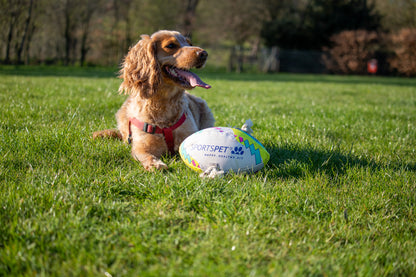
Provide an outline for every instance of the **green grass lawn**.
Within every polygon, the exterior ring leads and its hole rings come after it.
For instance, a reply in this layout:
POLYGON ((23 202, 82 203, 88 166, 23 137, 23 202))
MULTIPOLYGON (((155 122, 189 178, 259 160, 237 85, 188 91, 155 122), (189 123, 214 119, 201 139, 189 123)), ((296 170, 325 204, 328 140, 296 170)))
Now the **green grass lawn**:
POLYGON ((164 159, 171 170, 153 173, 146 172, 131 156, 129 146, 114 140, 91 140, 92 131, 115 127, 115 113, 126 97, 116 94, 121 80, 115 78, 116 70, 98 69, 0 67, 0 276, 323 276, 415 276, 416 267, 416 79, 278 74, 273 75, 200 73, 201 77, 214 87, 209 90, 195 89, 193 93, 206 99, 216 118, 218 126, 241 126, 248 117, 254 121, 254 135, 270 151, 271 159, 264 169, 253 175, 232 175, 212 180, 201 179, 180 160, 179 156, 164 159))

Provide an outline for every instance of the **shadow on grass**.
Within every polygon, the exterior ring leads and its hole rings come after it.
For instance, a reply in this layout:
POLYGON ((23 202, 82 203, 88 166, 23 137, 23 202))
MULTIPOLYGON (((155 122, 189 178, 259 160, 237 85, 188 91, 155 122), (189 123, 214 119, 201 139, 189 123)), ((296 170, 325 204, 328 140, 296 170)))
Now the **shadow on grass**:
POLYGON ((346 174, 348 169, 360 168, 368 169, 372 171, 377 171, 385 169, 411 171, 416 171, 416 163, 406 163, 392 162, 388 165, 384 164, 379 164, 374 161, 363 158, 360 158, 352 154, 344 154, 336 150, 328 151, 324 151, 312 149, 284 148, 278 148, 265 145, 271 156, 268 165, 276 168, 278 176, 283 178, 294 177, 302 177, 308 171, 312 173, 316 173, 321 172, 329 176, 337 176, 346 174))

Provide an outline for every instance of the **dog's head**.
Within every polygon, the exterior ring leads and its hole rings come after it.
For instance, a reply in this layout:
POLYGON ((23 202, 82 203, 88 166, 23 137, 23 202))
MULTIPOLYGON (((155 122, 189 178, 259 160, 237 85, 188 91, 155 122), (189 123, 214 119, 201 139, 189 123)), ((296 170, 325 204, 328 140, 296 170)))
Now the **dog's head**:
POLYGON ((158 89, 162 85, 174 86, 186 89, 191 89, 197 86, 205 88, 210 88, 210 86, 202 81, 197 75, 189 71, 192 68, 200 68, 204 66, 208 56, 208 53, 200 47, 192 46, 190 40, 175 31, 159 31, 150 36, 146 35, 142 35, 140 40, 136 45, 131 48, 126 56, 119 76, 124 79, 118 91, 133 94, 138 94, 143 98, 148 98, 156 94, 158 89))

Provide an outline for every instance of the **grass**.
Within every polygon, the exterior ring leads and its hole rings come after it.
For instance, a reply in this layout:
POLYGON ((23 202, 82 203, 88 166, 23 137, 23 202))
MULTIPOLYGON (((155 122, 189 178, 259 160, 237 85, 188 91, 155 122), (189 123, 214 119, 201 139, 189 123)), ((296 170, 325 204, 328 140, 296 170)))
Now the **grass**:
POLYGON ((206 99, 217 120, 217 126, 241 126, 247 118, 253 119, 255 135, 271 153, 271 159, 264 169, 253 175, 229 175, 222 179, 202 180, 177 157, 163 159, 171 169, 165 172, 147 173, 131 158, 129 147, 117 141, 91 139, 91 132, 115 126, 115 113, 125 98, 116 94, 120 81, 115 78, 115 69, 28 68, 0 67, 0 276, 324 276, 414 276, 416 272, 416 151, 416 79, 278 74, 277 75, 200 73, 202 78, 214 87, 210 90, 197 89, 192 92, 206 99))

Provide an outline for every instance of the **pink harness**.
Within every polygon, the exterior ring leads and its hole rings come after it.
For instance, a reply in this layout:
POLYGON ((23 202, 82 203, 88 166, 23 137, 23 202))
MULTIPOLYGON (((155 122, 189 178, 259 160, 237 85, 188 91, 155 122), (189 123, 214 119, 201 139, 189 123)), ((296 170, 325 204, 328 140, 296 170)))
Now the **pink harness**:
POLYGON ((186 114, 184 112, 181 117, 173 126, 166 128, 160 128, 159 126, 153 125, 143 122, 142 122, 135 118, 134 117, 129 119, 129 135, 128 142, 130 143, 132 142, 132 138, 131 123, 139 129, 147 133, 152 134, 163 134, 170 153, 174 155, 174 143, 173 130, 177 129, 180 126, 185 122, 186 118, 186 114))

